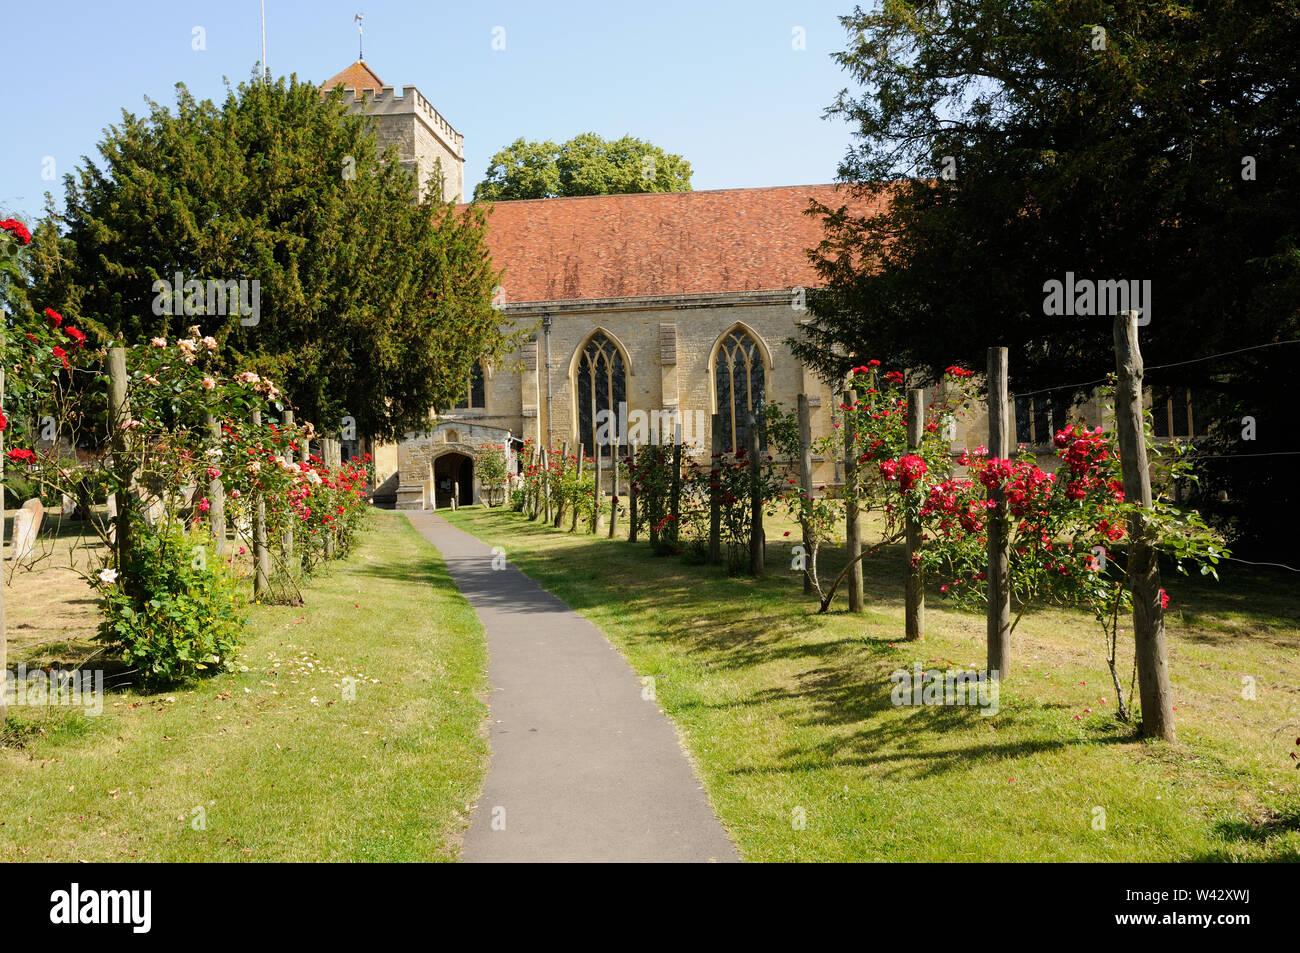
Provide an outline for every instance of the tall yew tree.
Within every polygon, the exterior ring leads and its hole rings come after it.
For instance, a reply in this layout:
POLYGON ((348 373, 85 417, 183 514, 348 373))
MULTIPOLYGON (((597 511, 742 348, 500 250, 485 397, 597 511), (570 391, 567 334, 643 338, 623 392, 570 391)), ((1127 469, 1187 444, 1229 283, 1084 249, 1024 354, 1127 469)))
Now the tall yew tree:
POLYGON ((38 234, 33 279, 41 299, 107 335, 134 341, 177 334, 193 324, 217 338, 231 367, 267 373, 281 383, 300 416, 332 433, 346 415, 371 437, 391 438, 424 425, 430 408, 455 404, 475 361, 500 355, 515 345, 491 299, 497 280, 485 245, 483 213, 440 202, 413 203, 414 182, 391 151, 381 156, 365 118, 348 114, 337 92, 323 98, 318 87, 290 78, 269 83, 251 81, 230 89, 222 105, 197 100, 180 85, 174 110, 151 102, 147 117, 125 113, 100 142, 101 164, 86 160, 67 180, 66 210, 38 234), (238 315, 156 315, 154 280, 173 281, 178 272, 187 279, 261 282, 258 323, 242 324, 238 315))
MULTIPOLYGON (((849 119, 857 137, 839 172, 867 196, 890 199, 886 213, 864 218, 825 208, 826 240, 813 254, 825 288, 809 297, 813 320, 795 351, 832 375, 874 356, 938 375, 949 364, 982 367, 987 346, 1010 347, 1013 392, 1104 378, 1114 368, 1109 315, 1053 316, 1044 308, 1044 283, 1073 272, 1078 279, 1151 281, 1150 324, 1140 330, 1148 365, 1187 363, 1151 371, 1149 384, 1190 388, 1197 397, 1197 431, 1209 431, 1222 455, 1296 449, 1289 388, 1300 347, 1279 345, 1213 361, 1193 361, 1204 355, 1300 338, 1300 204, 1295 191, 1300 130, 1300 76, 1294 61, 1300 42, 1300 0, 882 0, 875 10, 842 17, 851 45, 836 57, 858 86, 842 92, 828 112, 849 119), (1256 421, 1255 440, 1242 440, 1244 416, 1256 421)), ((1263 539, 1279 508, 1298 505, 1287 457, 1205 461, 1206 505, 1248 537, 1263 539)))

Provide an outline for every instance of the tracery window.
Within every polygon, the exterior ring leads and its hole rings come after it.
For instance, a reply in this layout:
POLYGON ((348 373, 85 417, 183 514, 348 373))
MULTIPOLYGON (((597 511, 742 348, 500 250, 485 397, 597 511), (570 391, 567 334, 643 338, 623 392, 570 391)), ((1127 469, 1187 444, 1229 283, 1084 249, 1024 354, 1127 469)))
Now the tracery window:
MULTIPOLYGON (((602 411, 608 411, 613 417, 605 427, 600 428, 602 437, 606 438, 617 431, 616 420, 620 402, 626 402, 626 370, 622 354, 609 337, 600 330, 591 336, 581 352, 577 370, 576 394, 578 417, 578 435, 586 453, 593 453, 597 445, 597 415, 602 411)), ((601 446, 601 452, 606 455, 612 452, 612 448, 601 446)))
MULTIPOLYGON (((735 453, 748 442, 747 416, 751 413, 761 422, 764 409, 765 393, 765 370, 758 342, 745 329, 737 328, 727 334, 719 345, 715 360, 715 387, 718 412, 721 418, 724 451, 735 453)), ((764 429, 760 427, 760 449, 766 449, 764 429)))
POLYGON ((473 367, 465 390, 455 406, 456 409, 483 409, 485 405, 485 380, 482 365, 476 362, 473 367))

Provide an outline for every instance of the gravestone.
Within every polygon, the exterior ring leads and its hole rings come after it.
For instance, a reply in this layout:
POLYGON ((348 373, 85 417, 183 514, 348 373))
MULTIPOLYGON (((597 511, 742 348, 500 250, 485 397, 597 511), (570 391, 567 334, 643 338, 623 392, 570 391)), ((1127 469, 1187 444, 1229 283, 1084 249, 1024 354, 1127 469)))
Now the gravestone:
POLYGON ((45 510, 39 500, 34 498, 27 500, 16 513, 13 521, 11 547, 11 559, 15 561, 23 559, 32 552, 45 510))

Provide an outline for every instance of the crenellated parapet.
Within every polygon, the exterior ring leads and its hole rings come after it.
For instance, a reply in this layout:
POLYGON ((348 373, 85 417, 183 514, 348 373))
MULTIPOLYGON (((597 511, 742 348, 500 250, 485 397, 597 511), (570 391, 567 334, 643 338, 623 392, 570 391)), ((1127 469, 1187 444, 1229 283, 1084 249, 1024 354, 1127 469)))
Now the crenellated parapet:
POLYGON ((343 89, 343 103, 351 110, 374 116, 395 116, 410 115, 417 116, 452 154, 463 159, 463 137, 413 85, 402 86, 402 94, 397 94, 395 87, 385 86, 379 89, 343 89))

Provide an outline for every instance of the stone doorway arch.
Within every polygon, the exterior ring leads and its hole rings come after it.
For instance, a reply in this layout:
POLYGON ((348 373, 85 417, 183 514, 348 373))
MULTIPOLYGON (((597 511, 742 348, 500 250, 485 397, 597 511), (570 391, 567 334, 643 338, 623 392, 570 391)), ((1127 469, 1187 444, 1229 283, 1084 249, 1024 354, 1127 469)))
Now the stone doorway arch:
POLYGON ((475 502, 474 461, 472 457, 458 451, 448 451, 434 458, 431 463, 433 487, 434 509, 459 506, 475 502))

